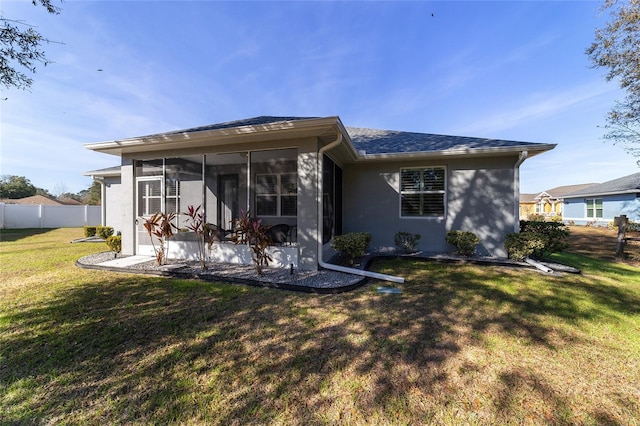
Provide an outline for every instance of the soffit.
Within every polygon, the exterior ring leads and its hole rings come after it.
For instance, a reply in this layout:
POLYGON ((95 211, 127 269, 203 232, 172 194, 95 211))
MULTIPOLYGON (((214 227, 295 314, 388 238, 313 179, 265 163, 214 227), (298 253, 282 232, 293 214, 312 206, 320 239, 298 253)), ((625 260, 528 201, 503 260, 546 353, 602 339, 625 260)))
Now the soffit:
POLYGON ((224 150, 224 146, 246 146, 246 149, 260 149, 260 144, 265 142, 284 141, 314 137, 322 144, 335 140, 342 127, 338 117, 327 117, 325 118, 304 118, 291 121, 281 121, 246 124, 242 121, 238 127, 228 126, 207 126, 181 131, 157 134, 134 138, 89 144, 84 147, 96 151, 116 155, 187 150, 192 151, 200 149, 215 148, 224 150))

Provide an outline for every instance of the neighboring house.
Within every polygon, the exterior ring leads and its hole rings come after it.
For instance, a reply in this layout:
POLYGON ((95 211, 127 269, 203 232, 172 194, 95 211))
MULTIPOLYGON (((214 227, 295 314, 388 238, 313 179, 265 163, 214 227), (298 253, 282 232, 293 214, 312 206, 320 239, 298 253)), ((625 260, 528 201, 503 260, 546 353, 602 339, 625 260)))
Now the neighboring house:
POLYGON ((586 183, 588 184, 569 185, 556 187, 542 192, 538 194, 533 198, 534 204, 533 214, 549 217, 563 217, 563 202, 566 195, 576 191, 588 188, 597 184, 593 183, 586 183))
POLYGON ((56 200, 42 195, 36 195, 17 199, 0 199, 1 203, 9 204, 32 205, 48 205, 52 206, 75 205, 82 205, 84 204, 74 199, 69 197, 65 197, 61 199, 56 200))
POLYGON ((536 197, 539 194, 535 193, 532 194, 528 193, 521 193, 519 200, 519 216, 521 220, 527 220, 531 215, 535 214, 537 202, 536 197))
POLYGON ((32 196, 26 197, 18 199, 6 199, 0 200, 0 202, 7 204, 34 205, 42 205, 61 206, 66 204, 42 195, 34 195, 32 196))
POLYGON ((594 224, 605 225, 612 221, 617 216, 626 215, 630 221, 640 222, 640 172, 627 176, 609 181, 567 194, 564 198, 564 220, 567 222, 571 221, 578 225, 594 224))
POLYGON ((66 205, 79 206, 83 205, 85 204, 80 201, 76 200, 70 197, 63 197, 58 200, 64 205, 66 205))
MULTIPOLYGON (((268 225, 286 224, 291 230, 292 263, 303 270, 315 270, 329 254, 329 243, 334 236, 350 232, 371 232, 373 249, 393 249, 395 234, 400 231, 422 234, 419 249, 431 252, 445 252, 451 249, 444 241, 448 230, 469 230, 479 235, 481 252, 505 258, 504 238, 518 227, 519 167, 525 159, 552 149, 556 145, 512 141, 344 127, 338 116, 320 118, 280 117, 260 117, 165 133, 85 145, 88 149, 121 157, 121 167, 86 173, 103 183, 103 221, 122 233, 123 254, 150 254, 150 242, 141 219, 158 211, 183 213, 189 205, 205 207, 207 221, 227 230, 243 209, 248 210, 268 225)), ((190 240, 186 232, 175 239, 173 256, 190 257, 195 249, 179 242, 190 240)), ((222 256, 231 250, 230 245, 218 245, 211 251, 222 256)), ((178 217, 178 227, 185 227, 184 217, 178 217)))

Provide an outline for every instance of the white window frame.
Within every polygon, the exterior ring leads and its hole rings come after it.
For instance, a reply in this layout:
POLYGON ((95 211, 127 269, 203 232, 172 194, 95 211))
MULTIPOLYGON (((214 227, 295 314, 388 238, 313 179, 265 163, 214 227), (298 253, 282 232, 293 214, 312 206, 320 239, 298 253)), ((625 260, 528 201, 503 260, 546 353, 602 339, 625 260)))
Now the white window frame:
POLYGON ((296 215, 282 215, 282 197, 295 197, 297 205, 298 194, 297 193, 297 172, 286 172, 284 173, 257 173, 255 176, 256 187, 255 196, 256 216, 263 217, 297 217, 297 206, 296 206, 296 215), (272 196, 276 198, 276 215, 270 215, 260 214, 257 207, 258 203, 258 196, 272 196), (276 193, 272 193, 258 194, 257 190, 258 184, 258 179, 262 176, 276 176, 276 193), (282 176, 293 176, 296 183, 296 194, 284 193, 282 190, 282 176))
POLYGON ((590 219, 596 220, 605 218, 604 217, 604 200, 601 198, 585 198, 585 204, 584 202, 585 210, 585 218, 590 219), (593 211, 593 215, 591 216, 588 215, 589 210, 590 210, 588 206, 589 201, 593 202, 593 207, 591 208, 593 211), (600 209, 602 213, 600 217, 597 216, 597 210, 598 212, 597 203, 598 199, 600 202, 601 207, 600 209))
POLYGON ((136 180, 136 192, 140 191, 139 190, 139 182, 149 182, 156 181, 160 183, 160 195, 156 196, 145 196, 145 195, 136 193, 136 216, 144 217, 146 218, 152 216, 155 212, 149 212, 148 208, 150 199, 159 199, 161 211, 164 209, 164 180, 162 176, 146 176, 144 177, 138 177, 136 180), (142 202, 144 206, 144 213, 140 215, 140 203, 142 202))
POLYGON ((144 176, 136 178, 136 217, 149 218, 158 211, 148 212, 149 199, 160 199, 160 208, 159 212, 166 213, 168 199, 174 200, 176 207, 176 214, 175 225, 180 227, 180 209, 181 197, 180 180, 176 178, 176 194, 172 195, 167 195, 166 177, 157 175, 159 176, 144 176), (160 195, 151 197, 138 195, 139 186, 139 182, 150 182, 153 181, 160 181, 160 195), (144 202, 144 209, 147 214, 139 215, 140 209, 140 202, 144 202))
POLYGON ((399 217, 402 219, 410 219, 431 220, 435 219, 440 220, 445 218, 447 213, 447 202, 448 180, 448 175, 446 166, 417 166, 415 167, 404 167, 400 169, 398 179, 399 209, 399 217), (443 210, 441 215, 413 215, 411 216, 403 215, 402 210, 402 203, 403 195, 407 194, 442 194, 443 210), (412 170, 419 170, 423 172, 430 169, 433 170, 438 169, 442 170, 444 175, 444 190, 431 190, 409 191, 402 191, 402 177, 403 171, 412 170))

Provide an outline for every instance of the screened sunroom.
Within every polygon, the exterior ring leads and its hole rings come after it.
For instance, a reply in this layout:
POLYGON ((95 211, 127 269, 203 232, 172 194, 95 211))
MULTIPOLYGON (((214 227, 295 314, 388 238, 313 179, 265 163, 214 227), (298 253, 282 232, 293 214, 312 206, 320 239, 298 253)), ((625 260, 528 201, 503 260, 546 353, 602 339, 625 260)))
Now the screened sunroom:
MULTIPOLYGON (((119 189, 121 210, 116 221, 122 223, 122 254, 154 255, 153 242, 144 226, 145 220, 158 212, 175 215, 174 224, 177 231, 169 240, 167 249, 168 259, 195 259, 198 255, 195 234, 189 230, 188 206, 201 207, 207 223, 216 228, 218 238, 209 252, 209 259, 215 262, 252 263, 248 249, 233 243, 235 221, 246 212, 269 228, 272 244, 270 248, 274 266, 294 267, 307 270, 317 269, 320 253, 333 236, 342 232, 342 170, 338 158, 354 158, 355 151, 341 142, 346 132, 337 117, 285 120, 273 117, 258 118, 179 131, 87 145, 88 149, 120 156, 121 160, 119 189)), ((102 189, 107 191, 108 179, 102 189)))
POLYGON ((209 253, 211 260, 238 263, 250 262, 247 250, 234 244, 234 223, 244 212, 248 212, 272 230, 272 256, 276 265, 298 265, 297 220, 298 200, 297 148, 215 154, 214 153, 135 161, 136 197, 136 253, 153 255, 153 245, 143 221, 157 212, 175 213, 174 225, 177 231, 169 241, 167 249, 169 258, 191 259, 197 256, 194 233, 188 229, 189 218, 185 213, 189 206, 201 206, 206 222, 217 228, 216 241, 209 253))

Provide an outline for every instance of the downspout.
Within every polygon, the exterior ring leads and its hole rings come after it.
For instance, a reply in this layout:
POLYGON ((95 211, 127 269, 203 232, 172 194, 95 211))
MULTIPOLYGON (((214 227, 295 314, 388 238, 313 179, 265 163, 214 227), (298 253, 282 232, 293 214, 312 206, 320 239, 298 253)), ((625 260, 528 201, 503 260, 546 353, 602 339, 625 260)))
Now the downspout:
POLYGON ((340 131, 336 140, 322 147, 318 151, 317 189, 319 192, 317 199, 318 211, 317 229, 318 251, 318 265, 326 269, 372 278, 399 283, 404 283, 404 278, 390 275, 336 265, 327 263, 323 261, 322 225, 323 209, 323 197, 321 192, 322 184, 323 158, 324 153, 340 144, 343 138, 342 134, 340 131))
POLYGON ((520 231, 519 220, 520 187, 519 185, 520 181, 520 172, 519 168, 522 163, 527 159, 528 155, 528 151, 521 151, 519 155, 518 159, 514 166, 514 199, 515 203, 514 210, 514 232, 518 233, 520 231))

